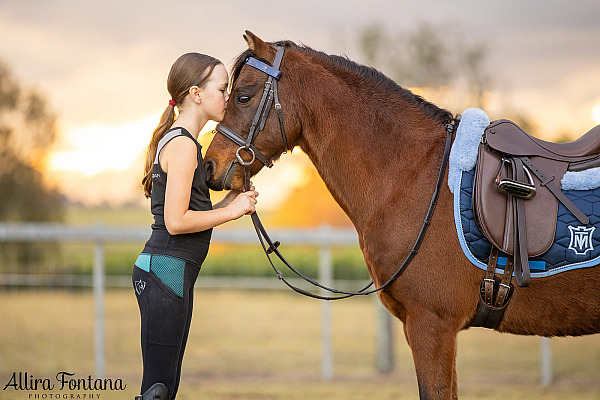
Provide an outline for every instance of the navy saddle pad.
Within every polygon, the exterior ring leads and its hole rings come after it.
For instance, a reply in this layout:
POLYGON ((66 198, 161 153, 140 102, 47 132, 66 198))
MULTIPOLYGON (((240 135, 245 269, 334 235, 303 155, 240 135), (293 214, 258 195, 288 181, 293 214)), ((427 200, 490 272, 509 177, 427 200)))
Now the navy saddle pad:
MULTIPOLYGON (((589 190, 567 190, 562 192, 584 213, 589 217, 590 225, 582 226, 572 214, 559 202, 556 231, 553 244, 547 252, 537 257, 530 258, 531 278, 537 278, 553 275, 557 273, 579 268, 593 267, 600 264, 600 232, 595 227, 600 224, 600 188, 589 190)), ((478 229, 474 219, 472 208, 472 193, 475 169, 468 171, 462 171, 455 181, 454 192, 454 211, 456 227, 461 246, 468 259, 476 266, 484 270, 488 269, 487 264, 492 245, 478 229)), ((497 272, 501 273, 507 259, 506 254, 500 253, 497 272)))

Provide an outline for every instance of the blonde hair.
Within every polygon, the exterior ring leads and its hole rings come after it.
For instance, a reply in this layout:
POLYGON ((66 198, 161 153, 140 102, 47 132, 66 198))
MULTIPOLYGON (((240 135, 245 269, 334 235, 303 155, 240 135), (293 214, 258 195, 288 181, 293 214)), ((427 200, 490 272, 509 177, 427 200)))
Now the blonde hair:
POLYGON ((156 154, 158 144, 163 135, 173 124, 176 118, 175 106, 181 104, 187 95, 190 88, 194 86, 201 88, 205 85, 216 65, 223 64, 216 58, 206 55, 198 53, 188 53, 179 57, 171 67, 167 80, 167 89, 172 98, 169 104, 161 116, 160 121, 158 125, 153 132, 150 142, 146 150, 146 157, 144 175, 142 182, 144 193, 147 198, 151 197, 152 181, 152 168, 156 154))

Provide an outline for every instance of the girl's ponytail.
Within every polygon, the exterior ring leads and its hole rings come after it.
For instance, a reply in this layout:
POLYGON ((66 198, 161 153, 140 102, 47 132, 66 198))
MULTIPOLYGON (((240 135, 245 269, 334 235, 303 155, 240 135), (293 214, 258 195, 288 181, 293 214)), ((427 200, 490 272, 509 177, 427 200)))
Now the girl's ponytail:
POLYGON ((158 144, 166 131, 171 128, 176 118, 175 107, 181 107, 191 87, 196 86, 200 88, 204 87, 216 65, 223 64, 217 59, 207 55, 196 53, 187 53, 178 58, 172 66, 167 79, 167 89, 171 97, 169 104, 163 113, 159 123, 152 135, 146 154, 146 159, 142 184, 145 195, 148 199, 151 195, 152 183, 152 169, 156 154, 158 144))
POLYGON ((144 171, 144 176, 142 180, 142 184, 146 198, 150 198, 152 186, 152 169, 156 154, 158 144, 163 135, 172 125, 175 119, 175 106, 174 102, 170 101, 169 104, 163 113, 157 127, 153 132, 149 145, 146 152, 146 159, 144 171))

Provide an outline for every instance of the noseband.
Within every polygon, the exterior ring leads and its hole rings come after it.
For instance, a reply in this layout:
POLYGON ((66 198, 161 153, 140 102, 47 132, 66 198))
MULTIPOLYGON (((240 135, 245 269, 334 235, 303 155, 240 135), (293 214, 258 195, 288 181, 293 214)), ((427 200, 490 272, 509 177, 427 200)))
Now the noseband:
POLYGON ((263 155, 253 144, 253 142, 264 127, 272 105, 274 100, 274 107, 277 112, 280 128, 284 145, 284 153, 288 152, 288 146, 284 128, 281 106, 279 102, 277 86, 278 81, 283 73, 279 70, 284 54, 284 47, 278 45, 273 67, 253 57, 248 57, 245 64, 255 68, 267 74, 268 76, 260 102, 246 139, 233 130, 220 122, 216 127, 216 131, 220 133, 240 146, 236 152, 237 161, 247 170, 254 161, 258 160, 266 166, 270 168, 273 164, 272 160, 263 155), (250 161, 244 161, 239 153, 242 149, 249 153, 252 157, 250 161))

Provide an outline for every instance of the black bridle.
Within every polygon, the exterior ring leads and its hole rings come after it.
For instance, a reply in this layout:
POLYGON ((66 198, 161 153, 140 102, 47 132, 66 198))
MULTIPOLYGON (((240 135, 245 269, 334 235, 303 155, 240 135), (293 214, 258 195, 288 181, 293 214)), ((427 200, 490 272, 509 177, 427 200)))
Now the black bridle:
POLYGON ((263 155, 258 148, 253 145, 254 140, 263 129, 270 111, 273 101, 278 116, 284 147, 284 153, 287 153, 288 149, 287 138, 285 133, 281 108, 278 96, 277 83, 283 72, 279 70, 284 54, 284 47, 278 45, 273 67, 253 57, 248 57, 245 64, 253 67, 267 74, 268 76, 260 102, 246 139, 230 128, 220 122, 216 127, 216 131, 220 133, 240 146, 236 152, 236 157, 239 163, 246 169, 257 159, 269 168, 273 165, 272 160, 263 155), (243 149, 252 156, 251 160, 247 162, 242 159, 239 151, 243 149))
MULTIPOLYGON (((250 215, 257 235, 270 264, 277 275, 287 286, 296 292, 314 298, 324 300, 339 300, 358 295, 368 295, 382 290, 396 281, 405 270, 416 255, 431 221, 437 202, 448 162, 453 133, 460 120, 457 118, 446 124, 446 139, 443 157, 434 191, 422 227, 412 248, 402 264, 388 281, 376 289, 367 290, 374 284, 372 280, 368 285, 356 292, 342 291, 324 286, 315 281, 293 268, 278 250, 280 242, 271 240, 256 212, 250 215), (290 284, 282 275, 281 271, 277 270, 270 256, 273 252, 294 273, 309 283, 328 292, 340 295, 336 297, 320 296, 290 284)), ((268 76, 262 96, 247 137, 243 137, 220 122, 216 127, 216 131, 220 133, 240 146, 236 152, 237 161, 244 167, 244 190, 250 190, 250 165, 257 159, 269 168, 273 165, 272 160, 263 155, 252 143, 263 129, 274 99, 284 146, 283 154, 289 150, 283 122, 281 105, 278 98, 277 83, 283 72, 279 70, 284 54, 284 47, 278 45, 273 67, 253 57, 248 57, 245 64, 253 67, 263 72, 268 76), (240 154, 242 149, 249 153, 252 157, 250 161, 244 161, 240 154)))

